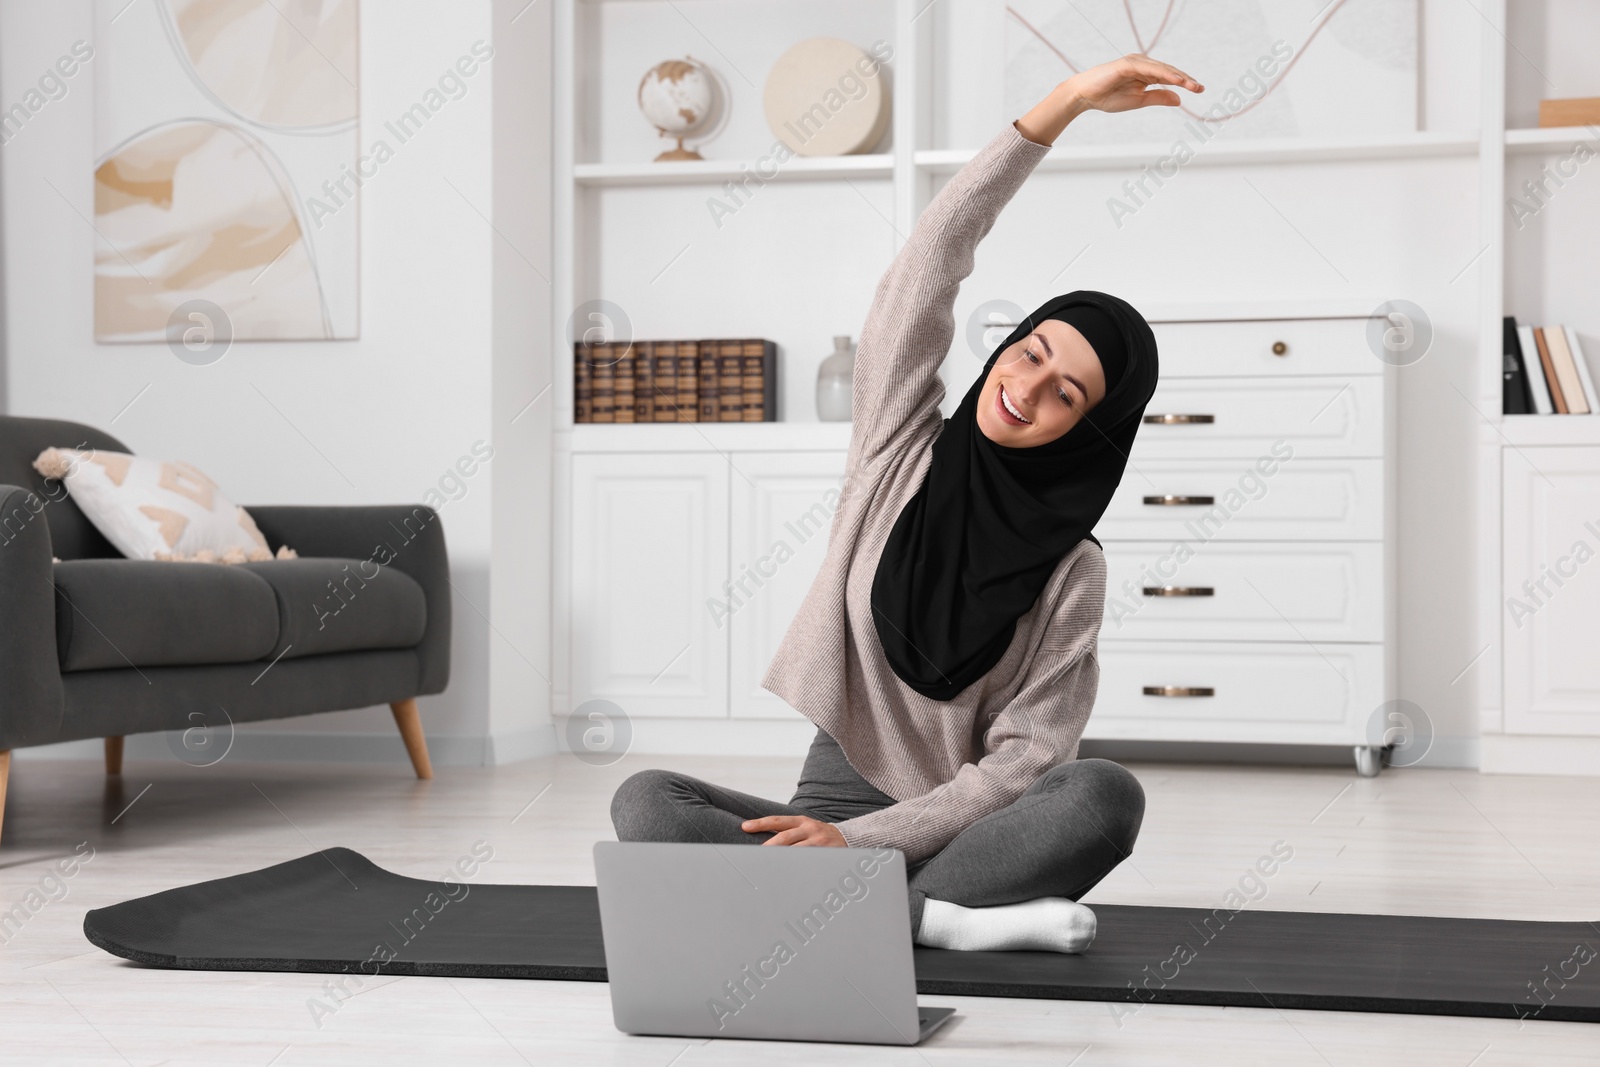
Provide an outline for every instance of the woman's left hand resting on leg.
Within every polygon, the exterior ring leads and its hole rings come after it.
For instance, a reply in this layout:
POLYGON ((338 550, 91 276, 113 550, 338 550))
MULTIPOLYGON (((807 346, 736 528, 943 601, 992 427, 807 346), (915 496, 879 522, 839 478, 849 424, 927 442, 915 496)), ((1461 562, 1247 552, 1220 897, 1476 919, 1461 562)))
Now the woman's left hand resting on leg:
POLYGON ((770 816, 742 822, 741 829, 749 833, 773 832, 774 836, 761 843, 770 845, 846 847, 846 843, 840 831, 833 824, 802 816, 770 816))

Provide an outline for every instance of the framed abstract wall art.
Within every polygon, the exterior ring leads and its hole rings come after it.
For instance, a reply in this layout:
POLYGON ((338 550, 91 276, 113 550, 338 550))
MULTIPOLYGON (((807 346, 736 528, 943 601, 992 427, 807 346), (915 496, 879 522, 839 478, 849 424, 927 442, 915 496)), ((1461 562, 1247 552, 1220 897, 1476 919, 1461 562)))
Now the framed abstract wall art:
POLYGON ((359 207, 354 177, 359 135, 358 0, 96 0, 95 224, 95 338, 101 342, 170 341, 174 324, 196 306, 219 311, 233 340, 336 340, 359 336, 359 207))

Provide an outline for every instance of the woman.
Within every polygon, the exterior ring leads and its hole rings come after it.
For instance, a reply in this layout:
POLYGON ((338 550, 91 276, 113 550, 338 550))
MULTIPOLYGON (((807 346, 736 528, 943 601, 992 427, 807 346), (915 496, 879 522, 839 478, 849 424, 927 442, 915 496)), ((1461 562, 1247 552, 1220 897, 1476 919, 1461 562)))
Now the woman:
POLYGON ((1087 109, 1115 112, 1180 103, 1170 85, 1200 93, 1197 81, 1165 64, 1134 55, 1076 74, 989 143, 935 197, 881 282, 859 342, 846 485, 833 519, 827 556, 762 683, 820 728, 789 804, 753 797, 668 771, 643 771, 623 782, 612 804, 618 839, 802 846, 894 847, 907 857, 913 934, 918 944, 951 949, 1082 951, 1095 936, 1094 913, 1076 901, 1130 853, 1142 820, 1144 795, 1135 777, 1114 762, 1075 757, 1099 682, 1096 644, 1105 598, 1105 563, 1092 531, 1115 489, 1157 376, 1156 346, 1148 325, 1128 303, 1098 292, 1073 292, 1044 303, 999 346, 950 419, 941 421, 939 366, 953 339, 953 300, 995 218, 1068 124, 1087 109))

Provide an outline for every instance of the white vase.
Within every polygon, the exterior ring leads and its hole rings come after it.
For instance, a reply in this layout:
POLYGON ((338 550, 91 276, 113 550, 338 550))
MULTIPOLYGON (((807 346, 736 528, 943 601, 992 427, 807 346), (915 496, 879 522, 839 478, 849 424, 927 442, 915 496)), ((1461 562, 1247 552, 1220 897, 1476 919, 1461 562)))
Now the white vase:
POLYGON ((854 358, 854 346, 849 335, 834 336, 834 350, 819 366, 816 390, 816 403, 818 418, 822 421, 850 421, 854 358))

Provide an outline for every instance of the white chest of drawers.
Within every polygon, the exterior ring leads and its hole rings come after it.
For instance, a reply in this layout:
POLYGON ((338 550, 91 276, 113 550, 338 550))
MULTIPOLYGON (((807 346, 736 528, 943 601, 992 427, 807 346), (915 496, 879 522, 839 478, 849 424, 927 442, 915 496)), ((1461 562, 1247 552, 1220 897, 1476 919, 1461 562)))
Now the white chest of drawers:
POLYGON ((1393 697, 1393 369, 1377 358, 1367 341, 1366 317, 1157 322, 1163 374, 1121 484, 1097 530, 1108 564, 1107 608, 1099 644, 1102 673, 1097 704, 1085 734, 1087 738, 1350 745, 1362 774, 1377 773, 1384 703, 1393 697))

